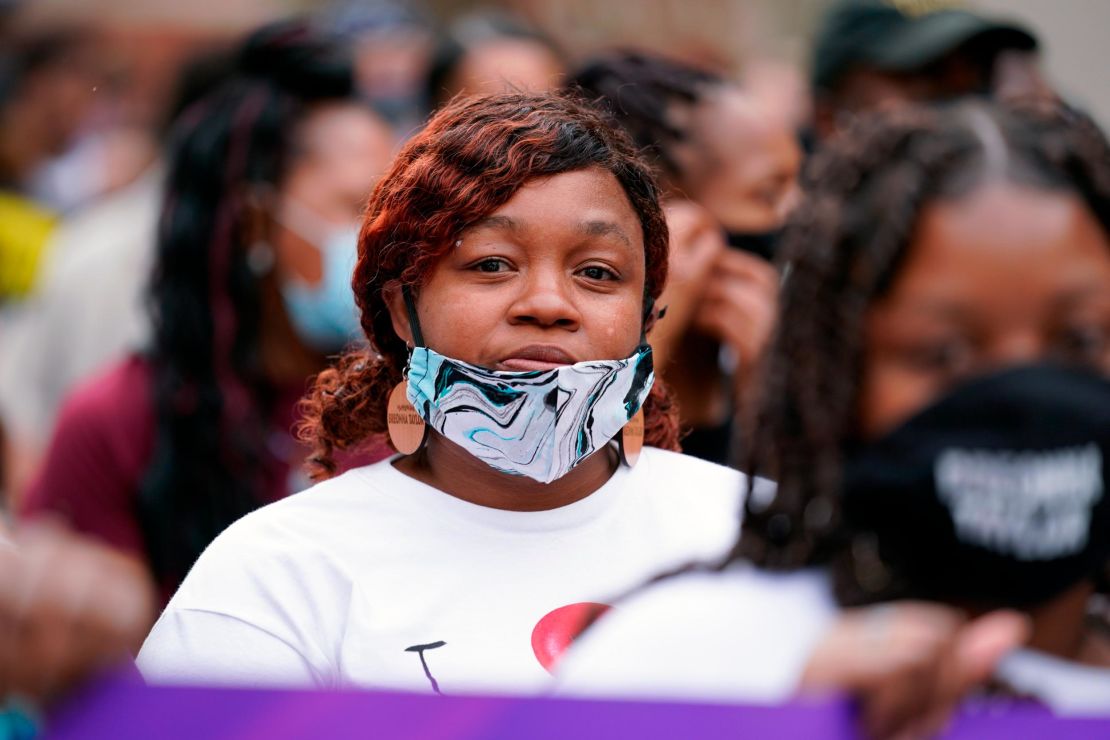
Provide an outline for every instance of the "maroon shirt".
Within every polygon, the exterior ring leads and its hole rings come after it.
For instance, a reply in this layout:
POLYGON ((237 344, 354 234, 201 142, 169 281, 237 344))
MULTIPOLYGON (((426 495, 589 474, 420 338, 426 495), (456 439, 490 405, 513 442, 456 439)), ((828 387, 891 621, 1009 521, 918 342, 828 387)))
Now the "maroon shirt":
MULTIPOLYGON (((75 531, 87 534, 143 561, 148 561, 144 538, 137 517, 137 495, 154 451, 156 418, 152 395, 153 371, 148 360, 134 355, 77 388, 63 404, 46 457, 37 478, 22 503, 22 513, 28 517, 48 512, 66 521, 75 531)), ((284 457, 272 455, 263 476, 268 484, 267 497, 260 505, 280 499, 290 492, 291 463, 300 466, 306 452, 295 440, 291 432, 296 416, 295 406, 303 391, 302 387, 282 394, 275 405, 271 438, 266 442, 270 450, 286 452, 284 457)), ((383 442, 360 454, 354 464, 367 464, 391 454, 383 442)), ((179 584, 162 584, 167 598, 179 584)))

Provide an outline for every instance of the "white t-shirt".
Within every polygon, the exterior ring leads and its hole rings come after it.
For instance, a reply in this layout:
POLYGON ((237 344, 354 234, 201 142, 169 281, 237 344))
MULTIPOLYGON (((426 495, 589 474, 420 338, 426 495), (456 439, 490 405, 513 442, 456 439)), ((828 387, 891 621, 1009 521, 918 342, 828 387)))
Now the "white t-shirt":
POLYGON ((573 634, 588 604, 607 602, 664 570, 725 554, 738 532, 744 480, 737 471, 674 453, 646 447, 634 469, 621 466, 597 492, 571 505, 544 512, 508 512, 467 503, 404 475, 388 461, 351 471, 244 517, 219 536, 199 559, 152 630, 137 660, 142 673, 151 681, 270 685, 360 686, 449 693, 468 691, 536 692, 550 687, 549 667, 573 634))
MULTIPOLYGON (((827 571, 812 568, 789 573, 770 573, 745 565, 734 565, 722 572, 694 572, 667 579, 622 602, 582 635, 559 664, 556 693, 566 696, 702 700, 754 703, 779 703, 794 697, 810 655, 839 614, 827 571)), ((1030 650, 1016 650, 1001 661, 994 675, 1022 694, 1037 699, 1060 714, 1110 714, 1110 670, 1083 666, 1030 650)))

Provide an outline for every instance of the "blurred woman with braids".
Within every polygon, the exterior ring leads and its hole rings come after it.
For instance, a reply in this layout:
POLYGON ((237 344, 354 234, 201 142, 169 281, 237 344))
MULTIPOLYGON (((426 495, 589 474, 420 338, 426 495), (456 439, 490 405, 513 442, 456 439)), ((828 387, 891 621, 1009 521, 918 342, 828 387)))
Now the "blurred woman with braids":
POLYGON ((327 479, 308 491, 250 514, 219 537, 197 563, 155 626, 140 655, 139 666, 150 680, 373 686, 448 693, 466 690, 534 691, 547 685, 561 650, 608 599, 654 572, 702 557, 720 557, 737 531, 741 476, 732 470, 677 454, 677 420, 665 387, 654 378, 651 349, 645 341, 666 276, 668 237, 654 179, 625 136, 610 128, 594 110, 570 98, 514 94, 459 99, 441 111, 406 145, 371 197, 361 232, 353 285, 370 349, 354 350, 317 378, 301 432, 317 449, 313 461, 321 479, 334 474, 337 455, 387 434, 398 456, 327 479))
POLYGON ((648 53, 615 52, 594 59, 579 70, 569 82, 609 114, 616 124, 626 129, 660 172, 671 234, 671 281, 660 302, 668 316, 651 338, 661 372, 674 389, 686 435, 682 441, 683 451, 716 462, 730 461, 735 415, 754 380, 775 316, 778 276, 770 263, 778 230, 795 198, 800 150, 785 116, 717 74, 648 53))
POLYGON ((355 249, 355 226, 365 198, 391 155, 392 139, 385 125, 353 99, 351 69, 342 48, 295 20, 260 28, 245 42, 226 81, 182 113, 171 136, 166 196, 159 229, 152 291, 153 339, 149 352, 128 358, 73 394, 64 407, 42 471, 26 500, 27 515, 56 514, 71 526, 147 563, 166 599, 210 540, 239 517, 304 485, 300 470, 308 451, 293 438, 294 409, 310 377, 326 365, 326 357, 357 337, 357 314, 347 288, 355 249))
POLYGON ((877 733, 911 730, 992 674, 1013 692, 1034 696, 1063 711, 1105 711, 1110 704, 1110 644, 1104 588, 1110 548, 1110 146, 1091 121, 1073 110, 966 102, 953 107, 894 111, 865 122, 813 161, 807 197, 787 231, 782 316, 770 355, 751 464, 777 481, 776 496, 748 498, 742 536, 719 572, 689 573, 643 593, 590 635, 568 662, 568 688, 611 692, 778 698, 800 690, 839 688, 863 692, 870 726, 877 733), (689 634, 722 635, 732 649, 684 658, 689 634), (1028 648, 997 661, 1028 628, 1028 648))

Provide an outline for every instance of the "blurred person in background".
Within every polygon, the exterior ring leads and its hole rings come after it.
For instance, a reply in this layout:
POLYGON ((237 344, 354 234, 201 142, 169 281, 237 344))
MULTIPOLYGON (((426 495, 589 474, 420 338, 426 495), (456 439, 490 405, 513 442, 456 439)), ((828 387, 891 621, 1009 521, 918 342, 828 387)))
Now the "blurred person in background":
POLYGON ((25 726, 30 735, 3 735, 7 737, 35 736, 30 719, 3 712, 6 698, 13 697, 46 705, 89 674, 117 667, 136 653, 156 612, 157 596, 143 565, 111 548, 57 526, 41 524, 24 526, 10 533, 0 521, 0 729, 25 726))
POLYGON ((1054 97, 1040 71, 1037 39, 1021 25, 985 18, 950 0, 837 0, 826 13, 817 33, 812 62, 815 134, 823 140, 846 126, 853 115, 884 106, 915 102, 942 101, 973 94, 1003 98, 1054 97))
POLYGON ((543 92, 556 89, 562 85, 567 63, 551 39, 509 16, 487 12, 465 16, 455 22, 441 39, 432 59, 426 82, 426 93, 429 106, 433 111, 458 94, 479 95, 510 91, 543 92))
POLYGON ((660 303, 668 312, 651 334, 659 369, 674 390, 687 435, 682 441, 684 452, 720 463, 730 462, 736 412, 752 383, 770 333, 775 312, 778 276, 771 264, 778 231, 796 196, 796 176, 802 155, 787 117, 719 75, 648 53, 614 52, 587 63, 571 77, 570 86, 598 104, 633 137, 661 174, 671 235, 671 279, 660 303))
MULTIPOLYGON (((150 332, 147 297, 156 238, 156 227, 163 200, 164 162, 160 156, 132 183, 64 217, 51 237, 38 289, 10 324, 6 350, 0 358, 0 415, 7 430, 1 490, 6 492, 9 507, 15 508, 43 458, 59 404, 78 382, 130 352, 142 350, 149 342, 150 332)), ((180 113, 229 77, 234 68, 230 51, 203 53, 184 66, 160 134, 166 140, 173 122, 180 113)))
POLYGON ((375 109, 388 119, 396 131, 405 136, 418 129, 427 117, 428 105, 425 94, 426 76, 434 51, 434 34, 423 3, 410 0, 337 0, 323 16, 330 28, 350 39, 354 53, 356 80, 361 93, 375 109))
POLYGON ((223 529, 245 513, 302 487, 301 467, 307 452, 292 436, 296 405, 310 377, 357 335, 358 322, 349 282, 355 256, 355 227, 369 189, 388 163, 392 138, 381 120, 353 98, 352 69, 346 49, 297 20, 272 24, 252 34, 238 53, 232 78, 181 114, 171 135, 164 204, 159 225, 151 299, 153 320, 150 350, 129 357, 76 390, 64 404, 42 467, 23 504, 24 515, 54 514, 77 531, 87 533, 146 564, 166 599, 207 544, 223 529))
POLYGON ((897 109, 862 120, 813 159, 805 199, 783 239, 789 273, 782 293, 783 320, 771 351, 750 460, 779 484, 775 496, 748 498, 742 531, 733 553, 720 567, 686 574, 645 590, 599 623, 567 661, 567 687, 601 693, 779 701, 795 693, 847 689, 864 695, 864 719, 874 734, 929 734, 956 701, 974 685, 990 681, 1005 694, 1036 699, 1062 713, 1106 713, 1110 707, 1110 614, 1105 596, 1110 551, 1110 151, 1106 138, 1086 116, 1050 103, 1021 109, 980 100, 941 107, 897 109), (715 651, 689 651, 689 635, 714 635, 715 651), (1029 647, 1006 656, 1025 633, 1029 647))
MULTIPOLYGON (((83 29, 65 28, 16 33, 4 41, 4 48, 0 53, 0 310, 26 296, 33 290, 48 238, 56 222, 57 212, 52 204, 41 202, 33 193, 33 179, 50 159, 63 153, 72 142, 80 125, 93 104, 97 88, 104 78, 92 35, 83 29)), ((3 342, 3 329, 0 325, 0 347, 3 342)))

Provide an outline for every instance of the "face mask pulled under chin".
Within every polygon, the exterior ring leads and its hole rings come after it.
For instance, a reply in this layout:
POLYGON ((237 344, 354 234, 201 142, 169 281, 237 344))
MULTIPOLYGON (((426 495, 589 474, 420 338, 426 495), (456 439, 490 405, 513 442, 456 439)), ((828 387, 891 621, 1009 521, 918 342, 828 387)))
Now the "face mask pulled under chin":
POLYGON ((764 232, 726 232, 726 241, 730 247, 756 255, 770 262, 774 261, 777 246, 781 230, 773 230, 764 232))
POLYGON ((1110 380, 1090 372, 1051 365, 1030 365, 976 379, 952 392, 884 437, 846 453, 842 492, 845 523, 854 537, 874 538, 880 558, 912 597, 987 607, 1023 607, 1041 604, 1103 571, 1110 559, 1110 495, 1106 490, 1110 460, 1110 380))
POLYGON ((276 221, 320 252, 322 263, 322 275, 318 284, 312 286, 294 276, 283 278, 280 288, 286 313, 298 337, 308 346, 320 352, 328 353, 340 351, 349 343, 363 338, 351 282, 357 258, 358 226, 337 227, 327 223, 308 208, 295 201, 286 200, 274 215, 276 221))
POLYGON ((295 331, 304 343, 320 352, 335 352, 341 350, 349 343, 362 337, 358 311, 351 285, 353 271, 357 257, 357 229, 338 230, 319 248, 323 259, 323 272, 320 282, 314 286, 292 278, 286 279, 280 287, 286 312, 295 331))
POLYGON ((441 355, 428 347, 417 346, 412 352, 409 363, 407 397, 424 421, 439 433, 495 469, 510 474, 526 476, 547 484, 562 477, 587 457, 610 442, 638 411, 652 388, 654 377, 651 348, 644 344, 628 359, 588 361, 544 371, 510 372, 492 371, 441 355))

